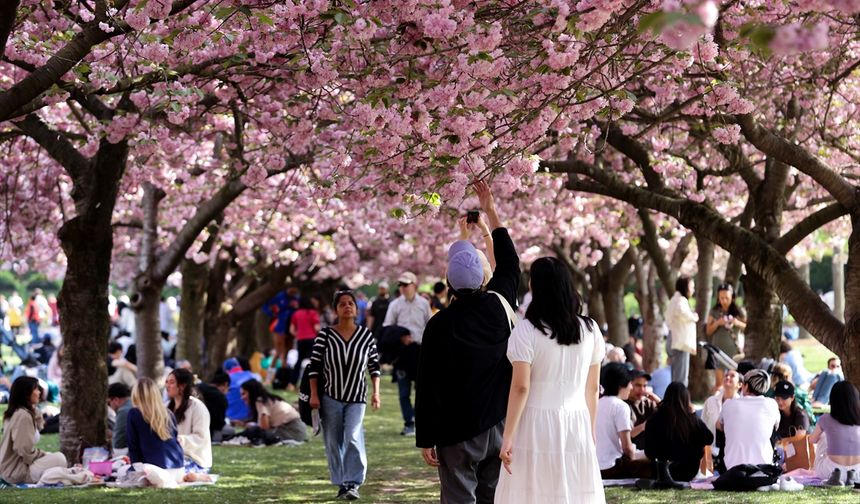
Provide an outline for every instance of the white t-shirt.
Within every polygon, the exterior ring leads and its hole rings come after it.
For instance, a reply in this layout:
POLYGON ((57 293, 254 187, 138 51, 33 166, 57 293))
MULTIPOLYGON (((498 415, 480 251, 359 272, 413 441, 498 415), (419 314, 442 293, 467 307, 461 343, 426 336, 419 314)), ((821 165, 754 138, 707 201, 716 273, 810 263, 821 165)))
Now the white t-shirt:
POLYGON ((600 470, 612 468, 623 453, 619 433, 632 430, 633 426, 630 407, 623 401, 616 396, 605 396, 599 399, 596 422, 596 450, 600 470))
POLYGON ((773 464, 773 447, 770 441, 773 431, 779 426, 780 414, 775 400, 762 396, 744 396, 723 403, 720 417, 726 437, 726 444, 724 461, 727 469, 740 464, 773 464))

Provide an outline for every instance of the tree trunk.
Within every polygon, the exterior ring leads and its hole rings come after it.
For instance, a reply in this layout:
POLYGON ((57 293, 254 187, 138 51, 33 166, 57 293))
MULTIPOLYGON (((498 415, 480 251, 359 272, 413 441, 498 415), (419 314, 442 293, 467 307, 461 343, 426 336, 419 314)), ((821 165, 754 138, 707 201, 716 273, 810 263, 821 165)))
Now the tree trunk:
POLYGON ((205 376, 210 376, 219 369, 227 355, 230 342, 231 332, 232 327, 230 323, 230 318, 226 315, 218 317, 214 332, 207 332, 207 338, 206 355, 207 353, 205 376))
POLYGON ((202 372, 202 361, 201 356, 209 274, 209 263, 198 264, 190 259, 183 259, 180 268, 182 279, 180 307, 180 324, 177 341, 176 360, 184 359, 190 361, 193 371, 202 372))
POLYGON ((589 291, 587 303, 587 308, 588 316, 595 320, 602 331, 607 325, 607 319, 604 307, 604 303, 600 285, 601 281, 601 277, 598 272, 598 268, 595 266, 589 268, 588 272, 589 286, 589 291))
POLYGON ((745 336, 745 344, 742 350, 746 357, 758 360, 764 357, 774 358, 778 357, 781 337, 782 319, 782 306, 773 289, 755 272, 749 271, 744 278, 745 303, 747 319, 747 326, 744 332, 745 336))
POLYGON ((86 168, 87 172, 73 178, 74 187, 72 192, 78 215, 62 225, 58 236, 67 260, 66 274, 58 298, 61 328, 64 339, 64 348, 61 415, 60 420, 60 448, 70 464, 80 462, 80 446, 106 446, 108 442, 106 432, 106 395, 107 371, 105 356, 110 330, 108 309, 108 289, 113 245, 111 220, 121 179, 127 162, 128 148, 126 140, 113 145, 102 139, 98 152, 86 168))
MULTIPOLYGON (((810 284, 810 262, 806 262, 797 269, 802 277, 803 277, 807 284, 810 284)), ((807 330, 802 324, 798 323, 799 333, 799 339, 808 339, 812 337, 810 333, 807 330)))
POLYGON ((142 203, 144 218, 138 274, 134 281, 134 287, 130 304, 135 313, 138 376, 151 378, 157 382, 162 378, 164 367, 160 318, 160 309, 161 294, 167 278, 152 274, 156 262, 158 227, 158 204, 165 196, 165 192, 147 181, 143 186, 144 193, 142 203))
POLYGON ((856 385, 860 384, 860 210, 851 214, 852 231, 849 237, 848 246, 847 268, 845 272, 845 279, 844 288, 846 304, 844 314, 846 320, 844 334, 840 347, 830 349, 840 356, 847 380, 856 385))
POLYGON ((615 346, 622 346, 627 343, 629 337, 624 306, 624 292, 633 262, 633 255, 635 251, 631 246, 612 268, 605 283, 605 289, 602 293, 604 308, 608 330, 608 341, 615 346))
POLYGON ((659 301, 658 289, 656 285, 657 267, 652 263, 649 267, 638 254, 634 264, 635 269, 637 288, 637 297, 643 322, 642 332, 643 342, 643 367, 646 371, 650 372, 659 367, 659 344, 663 319, 659 301))
POLYGON ((832 268, 833 296, 834 304, 833 311, 838 320, 845 322, 845 277, 844 273, 845 259, 841 250, 835 248, 832 258, 832 268))
POLYGON ((263 350, 271 348, 273 343, 272 340, 272 336, 269 330, 270 321, 263 311, 258 309, 254 311, 254 325, 253 329, 257 347, 263 350))
MULTIPOLYGON (((705 328, 705 321, 710 310, 713 287, 713 273, 714 243, 699 235, 696 235, 698 254, 697 271, 695 279, 695 289, 696 311, 699 317, 699 323, 697 323, 697 341, 706 341, 705 328)), ((708 396, 713 384, 713 375, 704 369, 704 356, 701 350, 697 348, 697 356, 690 359, 689 390, 693 400, 702 401, 708 396)))

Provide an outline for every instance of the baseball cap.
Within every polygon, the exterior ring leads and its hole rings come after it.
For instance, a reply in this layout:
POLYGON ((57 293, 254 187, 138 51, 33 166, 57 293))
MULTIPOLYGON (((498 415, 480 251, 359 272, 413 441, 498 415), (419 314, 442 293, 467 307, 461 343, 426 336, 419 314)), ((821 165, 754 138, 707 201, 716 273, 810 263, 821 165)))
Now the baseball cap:
POLYGON ((228 373, 232 370, 240 367, 239 361, 235 358, 229 358, 224 362, 223 367, 223 369, 228 373))
POLYGON ((378 287, 388 289, 389 287, 389 283, 386 281, 384 280, 378 283, 378 287))
POLYGON ((749 391, 757 395, 764 395, 768 390, 770 381, 770 377, 768 373, 761 369, 754 369, 747 372, 744 376, 744 381, 749 391))
POLYGON ((479 256, 474 246, 469 242, 465 240, 460 240, 452 244, 448 252, 448 264, 447 279, 452 288, 456 290, 474 290, 480 288, 483 282, 484 276, 483 267, 479 256))
POLYGON ((401 284, 417 284, 417 277, 414 273, 407 271, 400 275, 397 281, 401 284))
POLYGON ((782 380, 778 382, 775 386, 775 396, 783 398, 791 398, 795 396, 795 386, 790 382, 782 380))
POLYGON ((643 377, 650 381, 652 378, 650 374, 642 370, 634 370, 630 372, 630 374, 631 380, 636 378, 643 377))

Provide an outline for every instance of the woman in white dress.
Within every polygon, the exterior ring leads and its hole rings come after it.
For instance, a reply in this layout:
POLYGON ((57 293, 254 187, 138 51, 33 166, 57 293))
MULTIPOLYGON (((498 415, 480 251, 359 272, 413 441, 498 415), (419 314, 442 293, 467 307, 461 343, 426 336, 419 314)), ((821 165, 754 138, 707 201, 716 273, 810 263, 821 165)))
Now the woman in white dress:
POLYGON ((502 447, 500 455, 503 465, 495 495, 495 503, 538 504, 571 503, 605 503, 605 498, 595 448, 594 436, 598 397, 600 365, 605 353, 604 343, 595 323, 590 319, 581 315, 581 299, 572 286, 571 276, 566 266, 559 259, 544 257, 534 262, 530 270, 532 299, 524 320, 517 325, 510 337, 507 354, 514 367, 502 447))

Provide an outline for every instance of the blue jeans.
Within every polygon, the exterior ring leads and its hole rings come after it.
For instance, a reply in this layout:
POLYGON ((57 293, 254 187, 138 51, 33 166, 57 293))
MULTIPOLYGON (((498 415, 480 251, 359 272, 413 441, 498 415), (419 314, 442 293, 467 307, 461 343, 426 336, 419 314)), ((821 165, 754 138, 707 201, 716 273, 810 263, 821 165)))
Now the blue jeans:
POLYGON ((367 468, 367 462, 363 427, 362 423, 366 407, 366 403, 349 403, 338 401, 324 394, 322 394, 320 415, 330 475, 331 483, 337 486, 359 486, 365 481, 367 468))
POLYGON ((18 355, 22 362, 27 358, 28 354, 26 348, 18 343, 16 337, 12 333, 8 331, 0 324, 0 343, 10 346, 14 352, 18 355))
POLYGON ((399 399, 402 416, 406 427, 414 427, 414 409, 411 400, 412 381, 407 375, 405 371, 397 370, 396 374, 399 392, 399 399))
POLYGON ((28 321, 28 325, 30 332, 31 338, 30 343, 37 343, 41 341, 39 333, 39 326, 40 326, 39 322, 33 321, 28 321))

